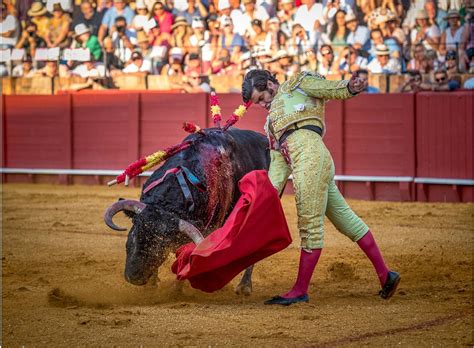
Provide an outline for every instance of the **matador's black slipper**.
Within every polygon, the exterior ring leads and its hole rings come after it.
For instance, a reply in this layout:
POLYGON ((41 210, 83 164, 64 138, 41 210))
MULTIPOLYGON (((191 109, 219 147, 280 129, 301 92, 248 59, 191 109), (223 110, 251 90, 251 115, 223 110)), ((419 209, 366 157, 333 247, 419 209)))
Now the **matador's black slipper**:
POLYGON ((382 289, 379 293, 380 297, 384 299, 388 299, 392 297, 396 290, 401 279, 400 274, 394 271, 389 271, 386 281, 382 289))
POLYGON ((271 299, 264 302, 265 305, 272 305, 276 304, 286 306, 288 306, 295 303, 304 302, 308 302, 310 297, 306 294, 301 296, 293 298, 285 298, 280 296, 276 296, 271 299))

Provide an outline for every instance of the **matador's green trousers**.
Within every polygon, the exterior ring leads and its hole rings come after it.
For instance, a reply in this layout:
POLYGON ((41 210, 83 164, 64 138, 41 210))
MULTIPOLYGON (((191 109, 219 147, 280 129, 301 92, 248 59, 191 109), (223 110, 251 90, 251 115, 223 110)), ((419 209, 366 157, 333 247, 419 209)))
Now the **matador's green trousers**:
POLYGON ((281 152, 272 150, 269 177, 274 187, 281 193, 290 174, 293 174, 293 183, 295 190, 296 202, 298 217, 298 224, 301 240, 301 247, 305 249, 317 249, 323 247, 324 231, 324 220, 325 214, 339 231, 355 242, 362 238, 368 231, 368 227, 351 209, 339 191, 334 180, 334 164, 330 153, 320 136, 311 130, 299 129, 288 136, 281 150, 286 154, 287 162, 281 152))

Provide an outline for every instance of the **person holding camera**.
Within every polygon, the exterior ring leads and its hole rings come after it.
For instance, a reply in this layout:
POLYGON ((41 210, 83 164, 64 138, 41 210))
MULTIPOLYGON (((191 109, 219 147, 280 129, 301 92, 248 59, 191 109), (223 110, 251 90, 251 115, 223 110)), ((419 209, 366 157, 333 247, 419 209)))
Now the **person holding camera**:
POLYGON ((136 33, 131 31, 127 29, 127 22, 125 17, 120 16, 115 18, 115 25, 111 29, 111 36, 113 44, 115 48, 115 53, 123 63, 127 62, 130 58, 133 50, 136 43, 136 33))
POLYGON ((34 57, 37 48, 43 48, 47 47, 46 43, 44 39, 38 36, 37 31, 37 26, 34 22, 28 21, 25 26, 24 30, 22 32, 21 36, 16 45, 15 48, 24 49, 26 53, 34 57))
POLYGON ((113 0, 114 6, 106 11, 103 18, 99 29, 98 38, 100 43, 103 44, 103 40, 107 34, 112 35, 112 32, 117 31, 117 18, 121 18, 125 22, 124 27, 125 29, 119 29, 123 31, 127 28, 127 26, 132 24, 133 19, 135 15, 134 11, 126 4, 125 0, 113 0))

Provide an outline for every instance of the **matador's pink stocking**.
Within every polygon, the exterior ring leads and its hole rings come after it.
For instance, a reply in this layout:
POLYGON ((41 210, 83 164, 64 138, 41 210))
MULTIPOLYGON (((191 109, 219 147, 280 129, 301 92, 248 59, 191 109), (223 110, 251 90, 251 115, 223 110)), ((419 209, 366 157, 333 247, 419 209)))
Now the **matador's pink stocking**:
POLYGON ((385 262, 381 253, 370 230, 357 242, 357 243, 371 261, 377 273, 382 288, 385 283, 389 270, 385 263, 385 262))
POLYGON ((302 296, 307 294, 308 289, 310 281, 316 265, 318 261, 321 254, 322 249, 314 249, 308 252, 303 249, 301 251, 300 258, 298 274, 297 279, 292 289, 288 292, 280 296, 286 298, 294 298, 302 296))

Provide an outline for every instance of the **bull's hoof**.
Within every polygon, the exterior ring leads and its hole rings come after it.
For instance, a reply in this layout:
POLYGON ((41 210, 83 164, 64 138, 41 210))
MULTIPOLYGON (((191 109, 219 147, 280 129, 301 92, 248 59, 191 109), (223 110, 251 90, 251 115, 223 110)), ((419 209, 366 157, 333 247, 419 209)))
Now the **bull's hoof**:
POLYGON ((235 288, 234 290, 237 295, 239 295, 250 296, 252 292, 252 285, 250 284, 238 284, 235 288))

